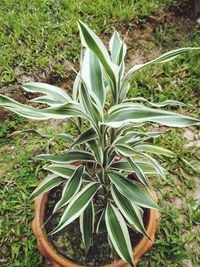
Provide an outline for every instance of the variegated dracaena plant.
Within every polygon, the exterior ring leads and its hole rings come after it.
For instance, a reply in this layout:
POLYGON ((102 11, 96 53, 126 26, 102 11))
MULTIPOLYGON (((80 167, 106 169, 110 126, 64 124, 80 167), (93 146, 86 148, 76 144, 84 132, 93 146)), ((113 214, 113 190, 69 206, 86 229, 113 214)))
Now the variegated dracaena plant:
POLYGON ((49 106, 41 109, 19 103, 8 97, 0 95, 0 105, 24 117, 36 120, 59 119, 73 118, 74 123, 79 134, 76 138, 65 133, 58 135, 69 143, 68 150, 59 155, 45 154, 39 155, 36 159, 49 161, 54 163, 45 168, 52 173, 41 182, 31 195, 33 199, 59 185, 63 185, 62 197, 56 204, 53 212, 55 213, 64 206, 65 210, 52 234, 56 233, 79 217, 81 231, 86 253, 89 249, 92 242, 92 233, 96 232, 107 231, 109 241, 111 246, 123 260, 134 266, 134 260, 132 256, 132 249, 128 229, 130 227, 148 237, 143 222, 143 209, 158 209, 157 205, 151 197, 148 176, 157 175, 164 177, 165 173, 162 167, 152 155, 174 156, 173 152, 161 147, 156 146, 151 143, 151 139, 161 134, 157 132, 144 132, 138 127, 147 123, 157 123, 168 126, 177 127, 183 127, 200 124, 200 120, 162 109, 157 109, 170 105, 184 106, 181 102, 170 100, 159 103, 152 103, 143 98, 126 99, 130 86, 129 81, 133 74, 151 65, 166 62, 185 52, 200 48, 182 48, 166 53, 147 63, 134 66, 125 74, 125 65, 126 45, 120 38, 119 34, 115 31, 109 43, 111 56, 102 42, 87 25, 80 21, 78 23, 82 45, 85 49, 84 55, 81 59, 80 69, 73 84, 73 92, 71 96, 65 91, 57 87, 43 83, 26 83, 23 88, 29 92, 44 94, 33 99, 33 102, 45 104, 49 106), (133 171, 137 179, 132 179, 127 175, 133 171), (78 165, 71 165, 72 162, 78 162, 78 165))

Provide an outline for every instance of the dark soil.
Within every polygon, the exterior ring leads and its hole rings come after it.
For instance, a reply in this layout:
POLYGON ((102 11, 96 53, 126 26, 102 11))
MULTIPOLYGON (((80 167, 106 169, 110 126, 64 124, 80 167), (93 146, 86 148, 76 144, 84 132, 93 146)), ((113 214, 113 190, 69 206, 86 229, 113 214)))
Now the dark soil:
MULTIPOLYGON (((72 223, 59 232, 54 235, 48 235, 49 242, 51 242, 58 253, 59 254, 78 264, 88 266, 96 266, 108 264, 114 261, 113 255, 110 248, 107 238, 107 233, 93 234, 93 243, 87 255, 85 254, 84 245, 82 241, 79 225, 79 221, 78 219, 72 223)), ((53 208, 58 200, 61 196, 61 187, 56 189, 52 190, 49 196, 45 212, 45 222, 46 220, 45 228, 47 233, 50 233, 56 227, 63 212, 63 209, 61 212, 54 215, 50 218, 53 208)), ((134 247, 138 242, 141 239, 142 235, 133 231, 131 228, 129 231, 131 238, 132 247, 134 247)), ((148 219, 148 214, 147 210, 144 210, 145 226, 147 225, 148 219)))

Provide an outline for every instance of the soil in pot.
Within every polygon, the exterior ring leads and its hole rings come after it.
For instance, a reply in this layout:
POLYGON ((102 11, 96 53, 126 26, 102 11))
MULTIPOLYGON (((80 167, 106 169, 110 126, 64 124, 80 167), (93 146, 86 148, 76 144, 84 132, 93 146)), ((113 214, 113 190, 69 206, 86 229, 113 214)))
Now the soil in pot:
MULTIPOLYGON (((62 214, 64 209, 52 216, 51 215, 56 202, 60 199, 61 195, 61 187, 57 188, 52 190, 49 195, 45 211, 45 230, 46 230, 49 242, 53 245, 57 252, 59 254, 63 256, 73 262, 81 265, 90 266, 96 266, 108 264, 112 263, 114 260, 107 238, 107 233, 93 234, 93 243, 88 252, 86 256, 84 246, 82 241, 78 219, 65 228, 59 232, 53 235, 48 235, 57 225, 62 214)), ((129 228, 131 239, 132 247, 134 247, 142 237, 142 235, 136 232, 129 228)), ((146 227, 148 221, 148 210, 144 210, 144 222, 146 227)))

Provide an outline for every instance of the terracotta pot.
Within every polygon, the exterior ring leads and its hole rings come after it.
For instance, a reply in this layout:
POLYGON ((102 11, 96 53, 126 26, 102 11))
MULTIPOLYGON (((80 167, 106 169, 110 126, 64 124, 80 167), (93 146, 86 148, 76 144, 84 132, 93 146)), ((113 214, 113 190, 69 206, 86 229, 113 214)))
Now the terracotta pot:
MULTIPOLYGON (((43 254, 47 261, 51 263, 53 267, 85 267, 80 265, 79 265, 72 262, 61 255, 57 254, 57 252, 51 243, 48 241, 45 228, 40 227, 43 225, 44 221, 45 209, 48 198, 48 193, 45 193, 35 201, 35 216, 32 225, 33 231, 36 237, 39 250, 43 254)), ((153 245, 154 241, 155 234, 159 219, 159 214, 157 210, 150 210, 147 225, 147 231, 151 240, 143 236, 138 243, 133 249, 133 253, 134 261, 137 264, 141 256, 153 245)), ((103 267, 127 267, 130 265, 125 262, 120 260, 115 263, 106 265, 103 267)), ((156 201, 158 199, 153 191, 152 196, 156 201)))

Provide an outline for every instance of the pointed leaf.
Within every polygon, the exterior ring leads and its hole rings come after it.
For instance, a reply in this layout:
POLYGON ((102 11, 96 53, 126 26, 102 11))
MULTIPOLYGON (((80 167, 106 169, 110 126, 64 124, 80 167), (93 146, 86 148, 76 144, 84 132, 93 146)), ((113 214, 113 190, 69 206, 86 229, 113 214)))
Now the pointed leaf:
POLYGON ((149 186, 147 177, 145 175, 143 171, 137 163, 135 162, 134 161, 130 156, 128 159, 127 157, 127 159, 134 171, 138 178, 141 182, 142 183, 146 186, 148 187, 149 186))
POLYGON ((167 62, 173 59, 174 59, 181 54, 187 52, 187 51, 198 50, 200 49, 199 47, 187 47, 185 48, 181 48, 165 53, 157 58, 148 62, 143 64, 139 64, 134 66, 130 69, 126 75, 125 79, 124 80, 124 84, 128 81, 133 73, 146 67, 156 63, 162 63, 167 62))
POLYGON ((71 177, 75 170, 75 167, 71 165, 63 165, 53 164, 51 165, 50 165, 46 167, 44 167, 44 169, 49 171, 61 177, 68 179, 71 177))
POLYGON ((80 220, 80 228, 82 236, 82 240, 83 240, 85 247, 85 249, 86 255, 88 251, 92 242, 92 234, 94 230, 94 208, 93 203, 91 200, 88 205, 82 214, 81 213, 80 220))
POLYGON ((90 75, 91 87, 93 91, 99 100, 103 108, 106 93, 104 84, 103 79, 103 75, 102 71, 101 66, 97 57, 91 50, 89 54, 90 71, 90 75))
POLYGON ((143 235, 148 237, 148 235, 144 226, 142 218, 141 213, 137 205, 133 204, 131 201, 121 194, 116 190, 116 189, 114 185, 111 189, 111 193, 113 198, 119 209, 130 225, 132 226, 138 231, 143 234, 143 235))
POLYGON ((110 179, 114 184, 119 192, 132 201, 137 205, 141 206, 141 207, 157 209, 158 208, 157 204, 153 201, 149 194, 144 188, 142 185, 134 181, 132 181, 126 178, 120 173, 118 173, 113 171, 111 172, 110 170, 109 177, 110 179))
POLYGON ((67 163, 77 161, 86 161, 86 162, 90 161, 94 161, 94 158, 91 153, 79 150, 75 151, 75 150, 71 151, 68 151, 70 152, 61 155, 43 154, 36 156, 35 158, 39 160, 46 160, 57 163, 67 163))
POLYGON ((53 212, 55 212, 59 210, 62 207, 68 204, 71 200, 76 194, 79 190, 81 185, 83 170, 84 172, 84 168, 83 166, 79 166, 74 172, 69 180, 66 184, 64 188, 63 189, 62 196, 60 200, 57 203, 54 208, 53 212))
POLYGON ((48 96, 52 99, 54 99, 62 103, 70 102, 71 100, 70 96, 62 89, 56 86, 53 86, 45 83, 37 82, 28 82, 30 83, 26 83, 23 85, 23 89, 29 92, 33 92, 31 93, 37 92, 42 93, 48 96))
POLYGON ((94 103, 93 102, 86 89, 85 85, 82 84, 81 86, 80 93, 80 100, 85 110, 85 111, 91 119, 92 120, 97 123, 101 121, 102 119, 102 115, 99 110, 96 104, 94 103))
POLYGON ((82 44, 85 47, 87 47, 93 51, 98 58, 102 64, 108 75, 111 79, 114 84, 116 84, 117 80, 117 75, 118 69, 116 65, 111 62, 108 52, 106 48, 102 42, 96 34, 85 24, 81 21, 79 19, 79 23, 78 24, 81 38, 82 44))
POLYGON ((88 141, 95 139, 97 136, 97 135, 93 128, 91 128, 89 129, 80 135, 74 142, 71 146, 71 148, 78 145, 85 143, 88 141))
POLYGON ((174 157, 175 155, 175 153, 169 150, 158 146, 147 144, 140 144, 142 145, 138 145, 134 146, 134 149, 138 151, 149 153, 153 153, 154 154, 167 156, 174 157))
POLYGON ((127 262, 133 267, 135 266, 133 260, 132 250, 130 238, 129 234, 128 229, 124 220, 118 209, 113 206, 112 204, 108 203, 106 210, 105 219, 109 237, 111 242, 114 247, 114 248, 120 257, 127 262))
POLYGON ((127 104, 123 104, 115 105, 115 106, 111 108, 108 112, 109 116, 107 120, 104 124, 105 124, 112 127, 119 127, 127 123, 134 122, 134 123, 155 122, 163 124, 168 126, 181 127, 192 125, 198 125, 200 124, 200 120, 173 112, 149 108, 139 104, 127 104))
POLYGON ((90 141, 89 140, 88 145, 89 147, 94 156, 95 160, 101 165, 103 164, 103 152, 101 146, 94 140, 90 141))
POLYGON ((54 230, 52 234, 54 234, 62 229, 80 216, 86 208, 93 197, 99 188, 100 186, 100 184, 95 182, 87 185, 73 198, 67 207, 63 215, 62 216, 58 225, 54 230))
POLYGON ((97 224, 96 229, 96 233, 101 233, 106 232, 105 216, 105 209, 104 207, 103 211, 102 211, 97 224))
MULTIPOLYGON (((121 170, 125 171, 130 173, 131 171, 132 173, 133 169, 129 162, 122 160, 115 162, 111 164, 110 168, 121 170)), ((150 174, 148 175, 152 174, 151 175, 157 174, 157 173, 150 163, 141 161, 135 161, 137 164, 142 169, 145 174, 150 174)))
POLYGON ((162 102, 154 103, 156 102, 151 102, 146 99, 142 97, 138 97, 134 98, 129 98, 126 102, 136 101, 140 101, 145 102, 149 104, 154 107, 164 107, 169 105, 176 106, 187 106, 183 103, 178 101, 172 100, 166 100, 162 102))
POLYGON ((34 199, 41 195, 42 194, 49 191, 55 187, 59 185, 64 181, 66 180, 61 177, 53 175, 50 175, 44 179, 39 185, 32 193, 30 196, 30 199, 34 199))

